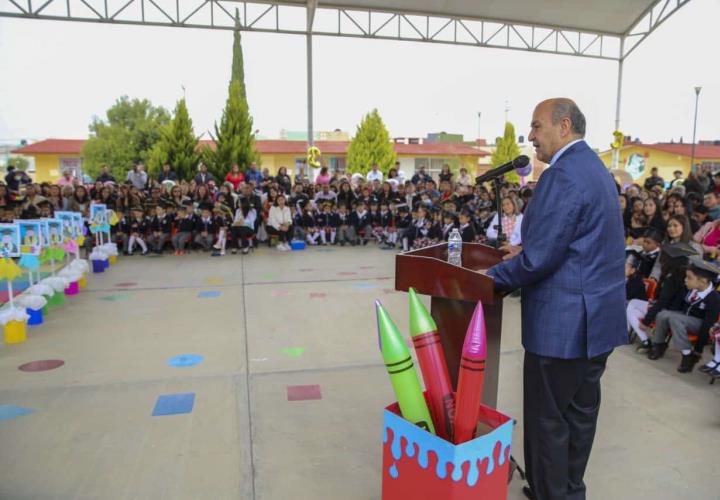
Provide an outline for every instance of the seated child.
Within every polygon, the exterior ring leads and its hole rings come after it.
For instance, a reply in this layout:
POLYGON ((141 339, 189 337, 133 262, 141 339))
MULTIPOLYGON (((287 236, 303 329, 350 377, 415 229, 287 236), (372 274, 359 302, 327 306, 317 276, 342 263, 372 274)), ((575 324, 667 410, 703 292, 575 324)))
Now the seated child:
POLYGON ((204 203, 200 206, 201 216, 195 219, 195 223, 194 227, 195 235, 194 242, 201 247, 204 252, 209 250, 214 238, 216 230, 215 223, 212 216, 212 206, 208 203, 204 203))
POLYGON ((315 216, 313 206, 309 201, 306 205, 301 219, 302 227, 305 233, 306 240, 309 245, 314 246, 318 244, 317 242, 320 236, 320 232, 316 224, 315 216))
POLYGON ((176 256, 182 256, 185 252, 185 245, 190 242, 195 222, 195 218, 192 210, 192 202, 187 201, 183 203, 178 209, 178 214, 175 220, 176 228, 176 232, 171 239, 176 256))
POLYGON ((162 254, 164 244, 169 240, 172 228, 173 219, 172 215, 166 213, 166 205, 164 202, 157 205, 155 209, 155 214, 150 221, 150 235, 148 239, 148 242, 153 251, 158 255, 162 254))
POLYGON ((626 300, 629 301, 634 299, 638 299, 644 301, 648 300, 645 284, 642 276, 639 270, 641 263, 641 259, 637 251, 631 251, 626 259, 625 266, 626 290, 626 300))
POLYGON ((126 255, 132 255, 136 243, 142 248, 142 255, 147 255, 147 246, 144 240, 147 229, 147 221, 144 213, 144 209, 140 206, 136 206, 131 209, 132 216, 128 224, 129 226, 129 234, 128 245, 126 251, 126 255))
POLYGON ((648 358, 655 360, 663 356, 667 347, 667 340, 668 330, 672 331, 673 344, 682 352, 682 359, 678 371, 682 373, 690 372, 702 356, 703 349, 708 340, 710 327, 717 321, 720 311, 720 294, 714 288, 720 269, 698 257, 691 257, 689 266, 686 272, 685 285, 689 291, 686 296, 682 311, 662 311, 657 315, 653 345, 648 358), (698 339, 694 347, 688 338, 689 332, 695 333, 698 339))
POLYGON ((213 210, 214 224, 217 231, 217 237, 216 242, 213 248, 212 256, 224 256, 228 234, 228 228, 230 221, 231 209, 220 201, 216 201, 213 210))
POLYGON ((346 206, 343 204, 338 205, 338 212, 333 220, 336 225, 337 239, 341 246, 343 246, 347 243, 352 243, 353 240, 351 230, 349 217, 346 206))
POLYGON ((326 202, 322 204, 321 212, 316 215, 316 225, 320 233, 320 237, 322 245, 327 245, 329 243, 333 245, 335 244, 336 232, 336 226, 331 225, 333 221, 332 202, 326 202))
POLYGON ((461 235, 462 239, 464 243, 474 242, 476 234, 474 228, 472 224, 472 216, 471 212, 467 209, 462 209, 458 217, 459 219, 459 231, 461 235))

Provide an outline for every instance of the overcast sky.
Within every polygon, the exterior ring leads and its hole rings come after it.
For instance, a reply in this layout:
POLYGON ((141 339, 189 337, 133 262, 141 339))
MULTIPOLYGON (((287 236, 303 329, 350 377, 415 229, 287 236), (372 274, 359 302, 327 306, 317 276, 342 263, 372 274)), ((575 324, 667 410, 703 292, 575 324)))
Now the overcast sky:
MULTIPOLYGON (((462 133, 468 140, 478 136, 477 111, 481 111, 480 136, 491 139, 502 134, 506 99, 510 105, 509 120, 526 136, 533 106, 545 97, 566 96, 575 99, 587 116, 589 143, 606 150, 614 126, 617 62, 496 49, 316 36, 314 44, 315 130, 331 130, 337 128, 353 133, 362 115, 377 106, 392 136, 420 136, 439 131, 462 133)), ((145 99, 172 109, 184 86, 196 134, 206 133, 221 114, 225 102, 231 62, 232 32, 222 31, 0 19, 0 143, 48 138, 85 138, 92 115, 101 115, 122 94, 145 99)), ((695 85, 701 85, 698 139, 720 139, 720 74, 717 21, 720 17, 720 3, 716 0, 693 0, 661 26, 626 60, 623 93, 622 131, 646 142, 677 140, 691 141, 695 85)), ((246 83, 251 112, 261 136, 277 137, 281 129, 306 130, 305 38, 298 36, 243 32, 246 83)))

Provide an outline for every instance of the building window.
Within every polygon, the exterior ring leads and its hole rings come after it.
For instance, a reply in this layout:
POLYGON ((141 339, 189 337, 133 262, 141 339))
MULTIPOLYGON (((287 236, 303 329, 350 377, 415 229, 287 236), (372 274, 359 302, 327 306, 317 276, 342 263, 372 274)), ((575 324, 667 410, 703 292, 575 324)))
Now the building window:
POLYGON ((60 175, 62 175, 65 171, 70 170, 75 178, 82 179, 81 158, 60 158, 60 175))

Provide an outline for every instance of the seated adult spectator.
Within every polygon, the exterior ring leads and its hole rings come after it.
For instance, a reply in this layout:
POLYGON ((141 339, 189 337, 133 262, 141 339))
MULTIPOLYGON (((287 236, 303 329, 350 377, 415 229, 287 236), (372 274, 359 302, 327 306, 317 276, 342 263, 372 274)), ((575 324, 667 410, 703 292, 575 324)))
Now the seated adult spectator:
POLYGON ((244 182, 245 178, 244 174, 240 170, 239 166, 236 163, 232 165, 230 172, 229 171, 225 178, 225 181, 231 183, 234 190, 237 191, 240 185, 244 182))
POLYGON ((693 236, 693 240, 703 246, 703 253, 712 257, 717 256, 720 245, 720 218, 713 221, 705 223, 693 236))
MULTIPOLYGON (((523 215, 520 214, 514 198, 510 197, 505 197, 502 201, 502 207, 503 213, 501 222, 502 226, 503 234, 509 243, 514 246, 521 245, 521 228, 523 215)), ((486 231, 487 238, 491 240, 497 240, 499 223, 497 214, 496 213, 486 231)))
POLYGON ((334 205, 337 200, 337 194, 330 190, 330 186, 327 184, 322 184, 320 191, 315 194, 314 201, 317 206, 321 205, 324 202, 330 202, 334 205))
POLYGON ((421 182, 423 183, 431 179, 430 175, 426 173, 425 165, 421 165, 411 179, 412 184, 417 185, 421 182))
POLYGON ((116 179, 110 172, 109 167, 105 164, 102 165, 100 176, 99 174, 96 181, 102 183, 111 182, 116 183, 116 179))
POLYGON ((665 183, 664 179, 658 175, 658 167, 651 167, 651 175, 645 180, 644 184, 644 188, 649 191, 653 189, 655 186, 659 186, 664 187, 665 183))
POLYGON ((290 177, 287 172, 287 168, 285 166, 281 166, 278 170, 275 180, 286 195, 290 194, 292 187, 292 181, 290 177))
POLYGON ((441 183, 446 182, 451 183, 452 181, 453 175, 448 164, 443 164, 441 171, 438 178, 440 182, 441 183))
POLYGON ((651 196, 644 201, 643 213, 647 218, 647 225, 664 233, 666 227, 666 223, 662 218, 661 209, 657 199, 651 196))
POLYGON ((87 189, 82 185, 76 187, 72 196, 69 200, 66 210, 81 213, 86 219, 90 215, 89 211, 91 202, 87 189))
POLYGON ((176 173, 172 170, 169 164, 165 163, 162 167, 161 171, 158 175, 157 181, 160 183, 167 181, 171 181, 176 182, 178 178, 176 173))
POLYGON ((29 184, 33 182, 26 172, 17 168, 13 166, 9 166, 7 169, 7 173, 5 177, 5 181, 7 185, 9 191, 16 193, 20 190, 20 187, 29 184))
POLYGON ((199 171, 194 178, 194 180, 197 185, 209 183, 211 181, 215 181, 215 177, 210 173, 208 171, 207 165, 201 163, 199 167, 199 171))
POLYGON ((37 185, 33 184, 29 184, 25 186, 25 197, 21 205, 22 209, 26 210, 31 205, 37 208, 39 203, 47 199, 39 194, 37 185))
MULTIPOLYGON (((703 252, 702 246, 693 240, 693 237, 687 217, 683 215, 672 215, 668 221, 665 238, 663 245, 666 243, 687 243, 693 250, 695 255, 702 256, 703 252)), ((661 264, 659 258, 655 264, 651 273, 650 278, 660 281, 661 273, 661 264)))
POLYGON ((287 206, 285 196, 281 193, 277 198, 276 203, 270 210, 266 227, 267 233, 271 236, 277 236, 278 240, 277 249, 283 251, 287 251, 291 250, 289 243, 292 236, 292 215, 290 210, 287 206))

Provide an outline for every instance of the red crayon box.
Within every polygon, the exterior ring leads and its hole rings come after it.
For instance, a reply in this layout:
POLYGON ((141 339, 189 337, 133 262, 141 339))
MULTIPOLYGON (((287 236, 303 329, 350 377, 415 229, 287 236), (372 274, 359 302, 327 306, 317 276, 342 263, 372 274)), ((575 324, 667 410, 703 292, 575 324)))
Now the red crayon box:
POLYGON ((389 500, 479 500, 506 500, 513 424, 511 418, 487 406, 480 405, 478 424, 488 432, 462 444, 455 445, 412 424, 401 417, 397 402, 384 409, 382 484, 382 500, 389 500))

